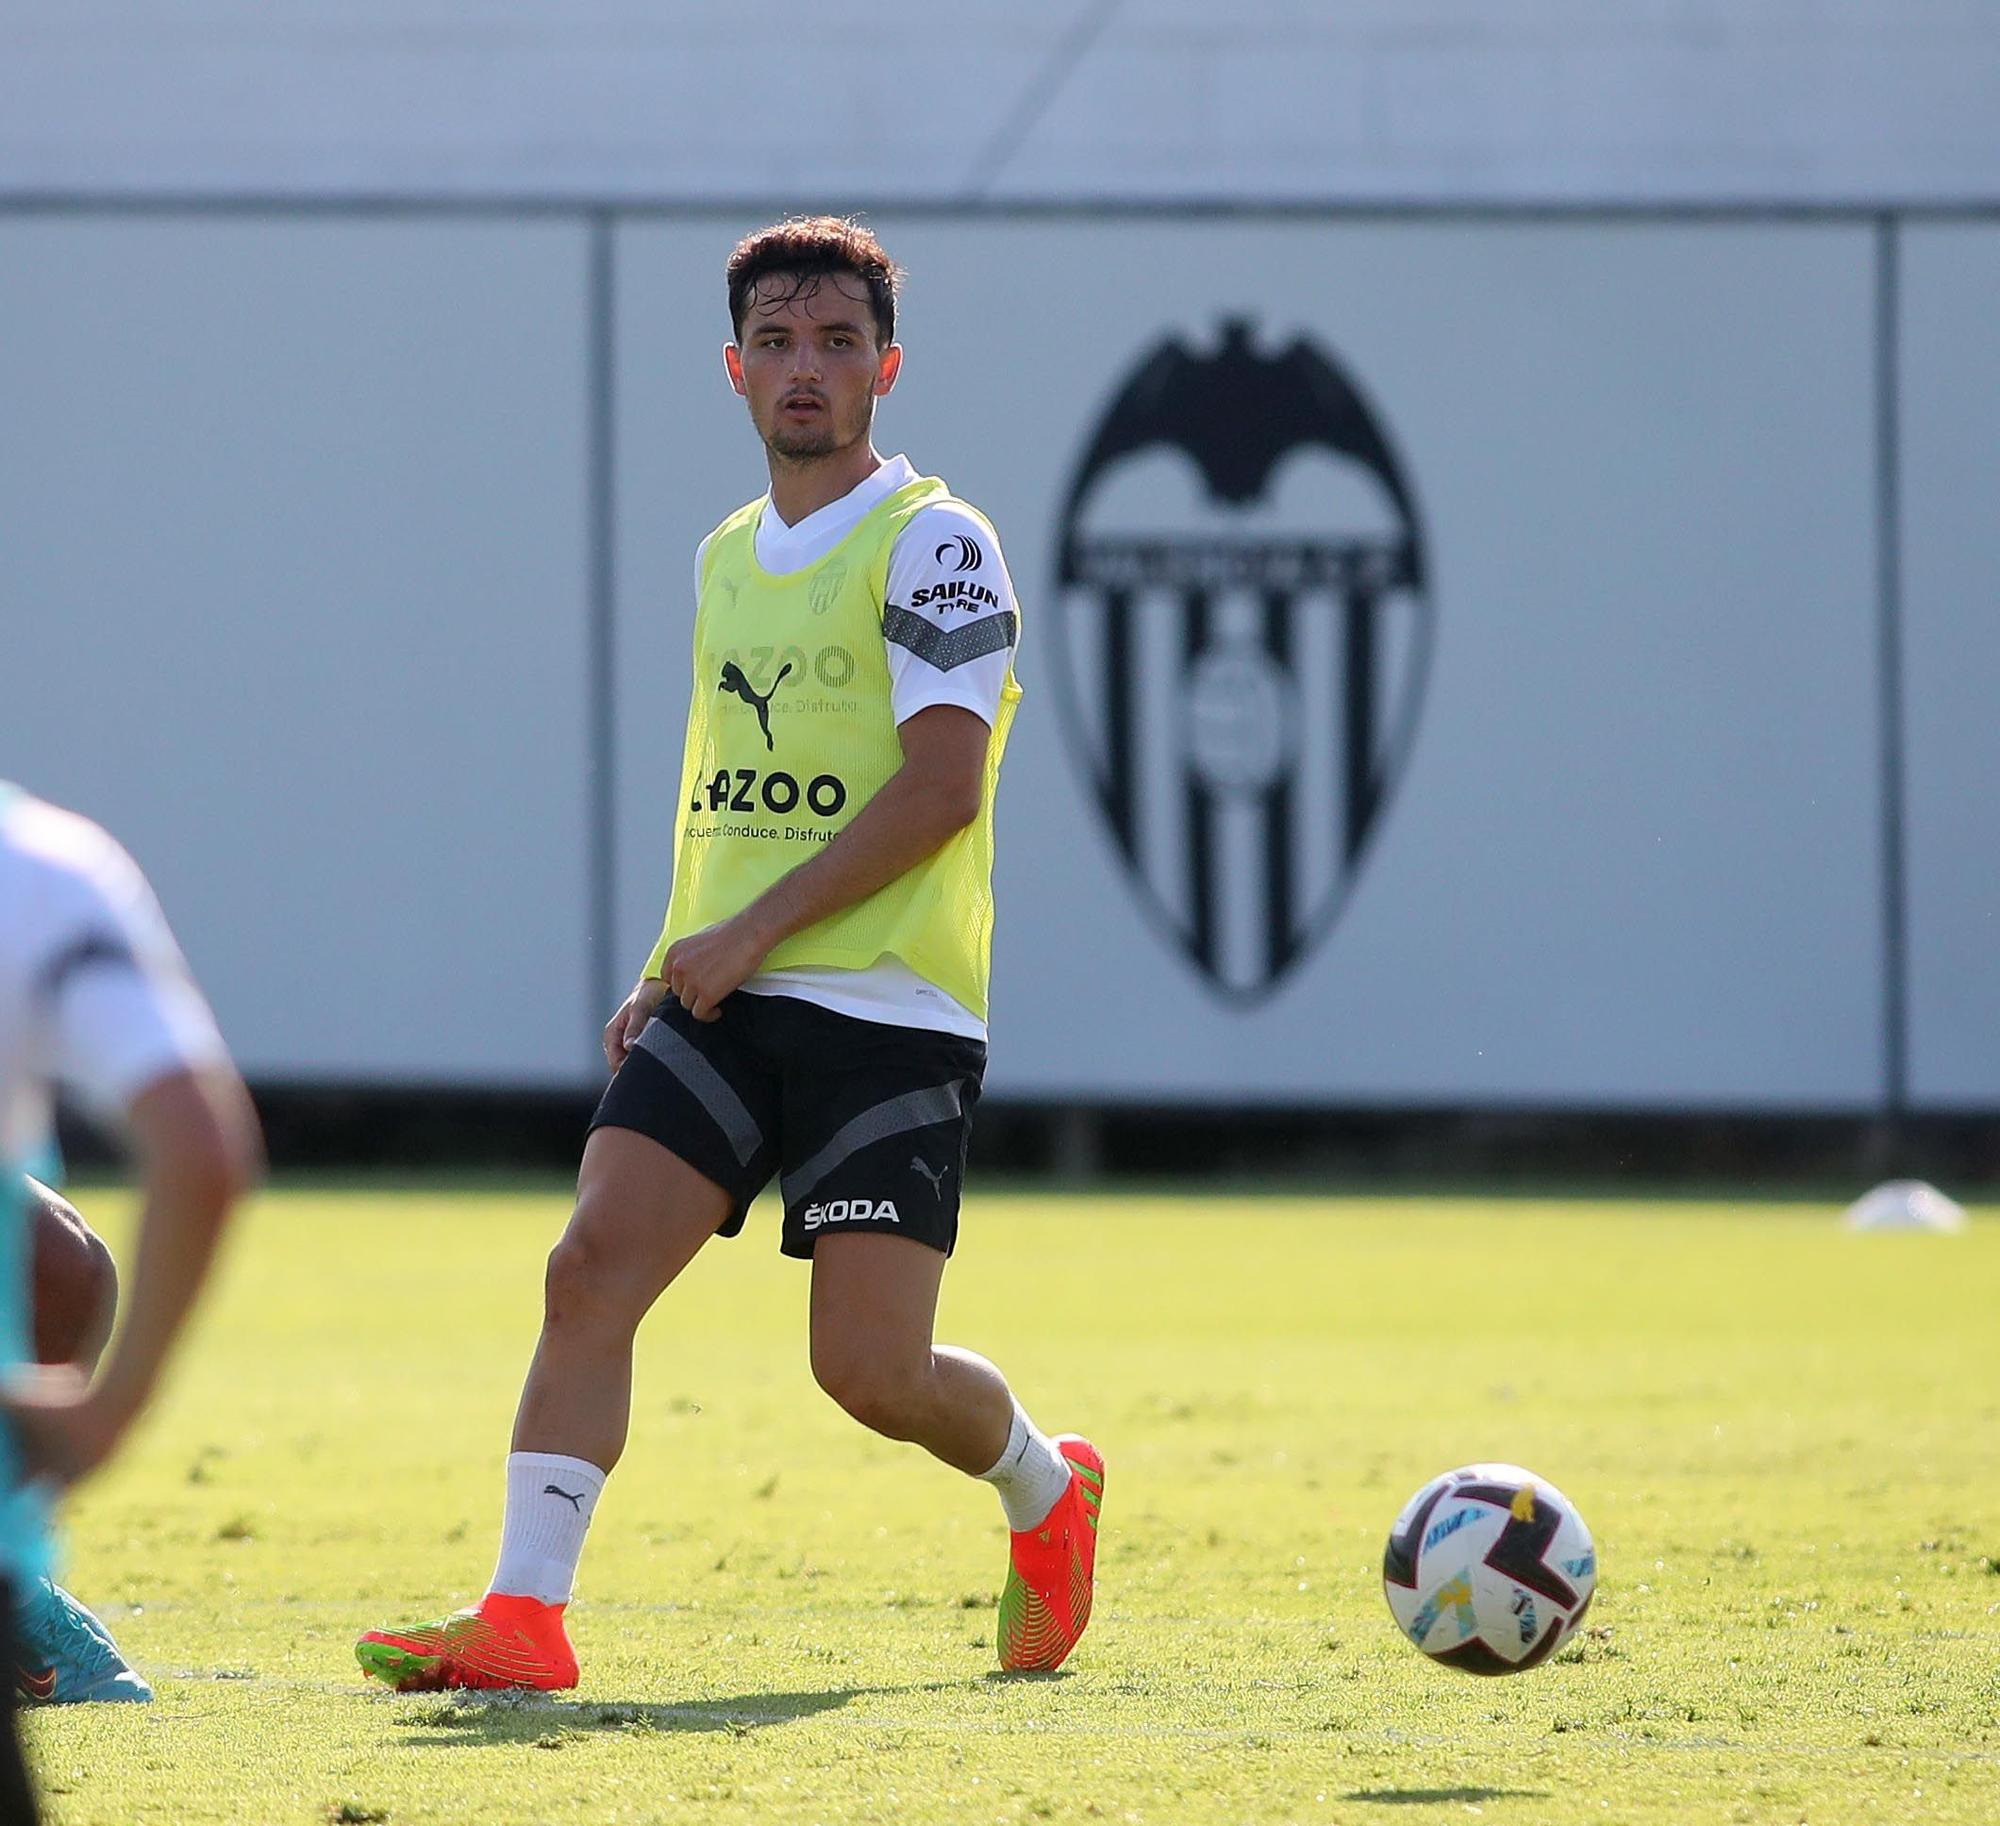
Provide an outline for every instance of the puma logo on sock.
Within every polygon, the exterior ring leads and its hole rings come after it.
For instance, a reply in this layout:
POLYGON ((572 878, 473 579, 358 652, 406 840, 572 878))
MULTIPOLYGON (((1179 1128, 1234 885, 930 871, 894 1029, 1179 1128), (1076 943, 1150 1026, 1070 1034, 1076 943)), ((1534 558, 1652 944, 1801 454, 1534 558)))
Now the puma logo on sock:
POLYGON ((585 1492, 571 1493, 551 1483, 544 1486, 543 1493, 558 1496, 570 1502, 575 1510, 580 1513, 581 1505, 585 1492))

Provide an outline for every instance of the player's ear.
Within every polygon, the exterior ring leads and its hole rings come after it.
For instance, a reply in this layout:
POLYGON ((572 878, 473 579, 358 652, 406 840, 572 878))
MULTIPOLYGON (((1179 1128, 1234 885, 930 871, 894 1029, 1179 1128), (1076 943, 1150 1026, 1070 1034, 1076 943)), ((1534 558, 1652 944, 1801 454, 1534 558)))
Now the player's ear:
POLYGON ((740 348, 734 342, 723 345, 722 354, 726 373, 733 391, 740 396, 747 396, 743 373, 740 348))
POLYGON ((872 390, 876 397, 884 397, 894 388, 902 364, 903 352, 900 343, 893 343, 880 355, 877 378, 872 390))

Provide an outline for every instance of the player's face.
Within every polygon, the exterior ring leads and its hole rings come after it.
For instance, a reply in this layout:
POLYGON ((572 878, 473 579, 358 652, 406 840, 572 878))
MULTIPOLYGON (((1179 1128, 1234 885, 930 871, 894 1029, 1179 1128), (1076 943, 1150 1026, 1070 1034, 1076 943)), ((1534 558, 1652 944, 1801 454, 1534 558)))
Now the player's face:
POLYGON ((875 318, 865 286, 837 273, 803 283, 793 276, 774 274, 759 282, 749 296, 740 343, 725 347, 725 363, 733 388, 747 399, 754 427, 773 455, 797 462, 827 457, 868 439, 875 400, 889 393, 900 366, 901 347, 877 348, 875 318))

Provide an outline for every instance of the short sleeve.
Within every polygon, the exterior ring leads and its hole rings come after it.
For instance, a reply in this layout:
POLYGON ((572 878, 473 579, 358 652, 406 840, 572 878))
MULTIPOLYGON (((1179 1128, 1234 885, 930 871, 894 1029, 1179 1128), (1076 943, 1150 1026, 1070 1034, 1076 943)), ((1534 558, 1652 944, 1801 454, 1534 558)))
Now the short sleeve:
POLYGON ((151 1084, 169 1073, 227 1063, 227 1049, 148 884, 135 863, 106 837, 101 851, 77 858, 61 895, 64 916, 39 970, 36 991, 44 1006, 54 1077, 103 1111, 124 1109, 151 1084))
POLYGON ((997 721, 1005 684, 1020 637, 1020 618, 1014 590, 997 539, 982 517, 957 501, 941 501, 916 513, 898 536, 890 556, 884 605, 884 635, 891 682, 894 719, 899 725, 923 709, 944 703, 971 710, 991 726, 997 721))

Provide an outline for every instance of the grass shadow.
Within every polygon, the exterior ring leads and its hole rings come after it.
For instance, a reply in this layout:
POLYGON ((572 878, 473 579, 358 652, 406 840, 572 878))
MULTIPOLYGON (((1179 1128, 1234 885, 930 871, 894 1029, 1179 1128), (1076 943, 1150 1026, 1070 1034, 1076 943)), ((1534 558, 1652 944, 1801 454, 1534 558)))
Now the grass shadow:
POLYGON ((839 1710, 857 1698, 939 1691, 955 1683, 930 1682, 888 1686, 857 1686, 759 1693, 681 1702, 575 1700, 511 1693, 493 1696, 458 1693, 428 1698, 407 1710, 398 1722, 410 1727, 399 1742, 424 1748, 508 1744, 557 1748, 566 1739, 598 1734, 719 1733, 740 1736, 839 1710))
POLYGON ((1480 1787, 1456 1787, 1420 1789, 1412 1788, 1353 1791, 1341 1797, 1345 1801, 1384 1805, 1476 1804, 1495 1800, 1521 1798, 1547 1798, 1547 1790, 1509 1790, 1480 1787))

